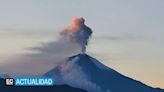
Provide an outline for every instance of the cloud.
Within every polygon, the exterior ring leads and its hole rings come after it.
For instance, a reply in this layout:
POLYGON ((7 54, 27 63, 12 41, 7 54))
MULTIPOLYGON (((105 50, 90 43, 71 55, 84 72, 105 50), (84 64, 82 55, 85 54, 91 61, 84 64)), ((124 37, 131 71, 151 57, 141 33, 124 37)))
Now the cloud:
POLYGON ((59 38, 55 41, 53 41, 41 44, 41 46, 34 47, 30 48, 27 49, 33 52, 33 53, 24 54, 15 56, 4 62, 9 62, 2 66, 8 66, 8 69, 7 67, 3 67, 8 71, 16 73, 20 75, 28 74, 37 75, 42 73, 42 74, 46 72, 55 66, 59 63, 63 61, 67 58, 74 55, 81 53, 83 51, 85 51, 85 45, 89 44, 88 43, 89 36, 90 36, 92 31, 84 24, 84 19, 82 18, 77 18, 73 19, 71 26, 70 26, 64 30, 63 30, 61 34, 59 34, 59 38))
POLYGON ((111 40, 115 41, 128 40, 139 40, 137 39, 141 40, 139 39, 145 39, 147 38, 141 35, 138 35, 134 34, 136 35, 132 34, 120 34, 122 35, 109 36, 97 37, 100 39, 111 40))
POLYGON ((81 52, 81 48, 78 44, 71 42, 67 39, 61 38, 59 38, 59 40, 46 43, 42 44, 42 45, 37 47, 29 48, 27 48, 35 53, 31 53, 18 55, 11 57, 7 60, 4 62, 9 62, 2 65, 4 69, 16 74, 20 75, 24 75, 28 74, 33 75, 37 75, 46 72, 57 65, 59 63, 66 59, 66 58, 77 54, 81 52), (5 68, 4 66, 6 66, 5 68), (7 69, 7 65, 8 67, 7 69))
POLYGON ((81 47, 82 52, 85 52, 86 50, 86 45, 88 45, 88 41, 92 33, 92 31, 89 27, 84 24, 85 22, 85 20, 81 17, 79 18, 73 18, 71 22, 71 25, 67 28, 61 32, 61 35, 65 37, 64 38, 70 39, 70 41, 72 41, 80 45, 81 47))

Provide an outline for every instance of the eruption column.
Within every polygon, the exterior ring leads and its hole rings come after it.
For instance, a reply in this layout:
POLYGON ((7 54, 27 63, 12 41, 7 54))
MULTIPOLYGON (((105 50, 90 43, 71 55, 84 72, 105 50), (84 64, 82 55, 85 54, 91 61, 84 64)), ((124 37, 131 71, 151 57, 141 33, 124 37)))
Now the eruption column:
POLYGON ((81 18, 73 18, 71 22, 71 25, 61 32, 61 35, 63 35, 63 37, 67 38, 72 42, 74 42, 80 45, 81 47, 82 54, 83 53, 85 53, 86 49, 86 45, 88 45, 88 41, 92 33, 92 31, 89 27, 85 25, 85 21, 84 18, 80 17, 81 18))

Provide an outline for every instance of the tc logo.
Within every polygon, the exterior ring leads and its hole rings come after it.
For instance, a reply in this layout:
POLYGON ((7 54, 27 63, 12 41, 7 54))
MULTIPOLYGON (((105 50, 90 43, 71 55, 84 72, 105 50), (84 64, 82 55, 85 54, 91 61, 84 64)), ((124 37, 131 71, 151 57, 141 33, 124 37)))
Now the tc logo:
POLYGON ((14 79, 12 78, 7 78, 6 81, 6 85, 9 86, 13 86, 14 84, 14 79))

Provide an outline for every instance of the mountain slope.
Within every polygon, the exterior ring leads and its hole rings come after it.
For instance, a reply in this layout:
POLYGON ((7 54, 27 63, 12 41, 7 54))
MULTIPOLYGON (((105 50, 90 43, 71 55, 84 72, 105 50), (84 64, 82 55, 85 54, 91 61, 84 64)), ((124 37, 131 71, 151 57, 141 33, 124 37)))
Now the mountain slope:
POLYGON ((68 60, 67 60, 57 67, 46 73, 44 76, 53 78, 56 80, 57 84, 67 84, 72 86, 75 87, 84 89, 90 92, 164 92, 164 91, 159 89, 155 89, 144 84, 138 81, 131 79, 104 65, 95 59, 85 54, 81 54, 68 58, 68 60))

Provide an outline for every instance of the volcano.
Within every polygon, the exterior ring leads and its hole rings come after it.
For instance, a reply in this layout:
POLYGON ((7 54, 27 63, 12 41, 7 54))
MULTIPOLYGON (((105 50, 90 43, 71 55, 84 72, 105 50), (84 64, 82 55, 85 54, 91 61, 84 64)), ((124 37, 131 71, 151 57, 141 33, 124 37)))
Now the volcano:
POLYGON ((106 66, 94 58, 86 54, 79 54, 68 58, 67 60, 63 62, 53 69, 43 75, 46 77, 50 77, 55 79, 57 85, 64 84, 66 84, 74 87, 83 89, 88 91, 89 92, 164 92, 164 90, 157 88, 153 88, 146 85, 140 82, 133 79, 129 78, 110 68, 106 66))

